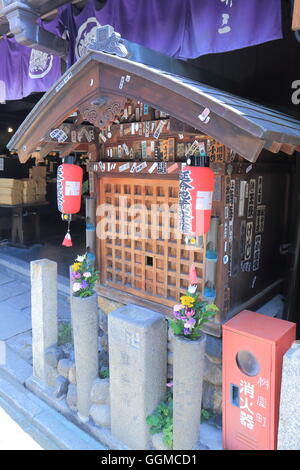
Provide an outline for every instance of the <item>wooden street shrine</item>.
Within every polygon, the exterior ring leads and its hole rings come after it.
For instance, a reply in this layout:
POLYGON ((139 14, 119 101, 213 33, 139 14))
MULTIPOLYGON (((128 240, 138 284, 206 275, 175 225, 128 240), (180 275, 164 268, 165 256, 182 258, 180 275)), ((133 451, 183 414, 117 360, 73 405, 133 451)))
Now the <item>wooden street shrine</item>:
POLYGON ((121 303, 137 303, 168 314, 187 289, 189 268, 194 263, 199 281, 198 290, 207 301, 216 303, 221 312, 206 324, 206 332, 220 337, 222 322, 245 308, 253 308, 279 291, 284 277, 279 247, 284 242, 288 219, 288 193, 291 175, 288 159, 282 159, 282 152, 289 155, 300 148, 300 123, 296 119, 172 72, 135 59, 134 51, 108 26, 99 29, 96 40, 85 55, 75 63, 43 97, 28 116, 7 146, 17 151, 21 162, 25 162, 32 156, 40 160, 54 150, 64 157, 73 152, 86 152, 88 156, 89 188, 90 199, 97 198, 90 221, 97 225, 94 246, 89 246, 96 254, 97 265, 101 273, 98 295, 121 303), (176 236, 180 173, 189 160, 191 165, 210 166, 215 176, 210 233, 202 237, 176 236), (103 221, 105 205, 114 207, 112 224, 103 221), (152 205, 159 211, 153 215, 152 205))

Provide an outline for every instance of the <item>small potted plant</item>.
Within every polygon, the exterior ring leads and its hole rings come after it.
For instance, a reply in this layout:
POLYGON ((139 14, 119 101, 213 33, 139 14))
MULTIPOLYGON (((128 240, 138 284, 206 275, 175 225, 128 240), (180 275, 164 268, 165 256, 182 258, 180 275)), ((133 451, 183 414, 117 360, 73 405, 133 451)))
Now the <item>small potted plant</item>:
POLYGON ((71 282, 72 288, 71 311, 73 330, 75 359, 76 365, 77 393, 78 418, 83 422, 89 421, 90 397, 91 389, 93 382, 98 376, 99 365, 98 358, 98 318, 97 295, 94 289, 98 276, 99 272, 95 270, 94 266, 87 253, 78 257, 71 268, 71 282))
POLYGON ((72 266, 71 274, 72 282, 72 288, 73 296, 83 298, 95 295, 94 287, 97 280, 99 276, 99 271, 95 270, 93 263, 89 258, 87 252, 85 254, 76 258, 75 262, 72 266))
POLYGON ((203 324, 209 320, 209 318, 217 313, 219 309, 213 304, 208 304, 200 299, 199 293, 188 293, 180 298, 181 303, 174 306, 173 309, 173 318, 169 320, 169 324, 174 334, 175 335, 180 336, 192 341, 199 339, 201 337, 203 324))
POLYGON ((173 318, 169 320, 169 324, 174 334, 174 335, 181 336, 189 340, 198 340, 201 336, 202 328, 204 323, 208 321, 210 317, 216 314, 219 310, 217 306, 203 301, 197 293, 197 283, 198 283, 195 265, 192 263, 189 274, 189 286, 187 294, 180 297, 181 303, 174 306, 173 309, 173 318))
POLYGON ((197 287, 197 279, 195 267, 192 265, 189 277, 190 284, 187 294, 180 297, 180 304, 175 305, 173 309, 173 317, 168 321, 173 334, 173 450, 185 450, 192 449, 199 437, 199 419, 201 412, 202 391, 206 337, 202 330, 203 325, 210 317, 218 312, 218 308, 212 304, 208 304, 202 300, 196 291, 197 287), (182 416, 185 417, 183 421, 182 416))

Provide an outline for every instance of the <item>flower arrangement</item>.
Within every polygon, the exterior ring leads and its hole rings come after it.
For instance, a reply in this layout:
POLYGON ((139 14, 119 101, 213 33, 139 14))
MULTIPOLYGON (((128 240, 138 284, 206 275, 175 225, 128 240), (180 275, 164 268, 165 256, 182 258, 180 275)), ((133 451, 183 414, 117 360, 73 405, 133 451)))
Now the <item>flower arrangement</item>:
POLYGON ((75 262, 72 266, 72 271, 71 275, 72 281, 72 289, 74 296, 83 298, 93 295, 94 291, 94 287, 97 280, 99 276, 99 271, 94 270, 93 262, 89 258, 86 252, 83 256, 77 256, 75 262))
POLYGON ((204 323, 209 320, 210 317, 216 314, 219 310, 217 306, 213 304, 208 304, 200 299, 199 294, 196 293, 198 281, 195 264, 192 262, 189 273, 189 286, 187 294, 180 297, 181 303, 174 306, 173 309, 173 318, 168 320, 174 335, 183 336, 191 340, 197 340, 201 335, 201 330, 204 323))
POLYGON ((183 336, 191 340, 197 340, 201 335, 201 330, 203 325, 211 316, 216 314, 219 310, 217 306, 213 304, 208 304, 205 302, 200 300, 199 294, 189 292, 185 295, 180 297, 181 303, 174 306, 173 309, 173 318, 169 320, 170 327, 175 335, 183 336))

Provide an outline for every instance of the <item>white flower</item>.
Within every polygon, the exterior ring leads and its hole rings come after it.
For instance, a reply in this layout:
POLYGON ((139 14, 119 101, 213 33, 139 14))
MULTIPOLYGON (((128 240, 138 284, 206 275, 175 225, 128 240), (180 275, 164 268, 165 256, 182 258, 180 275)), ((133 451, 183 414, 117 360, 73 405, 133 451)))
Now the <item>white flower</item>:
POLYGON ((83 275, 85 278, 88 278, 92 276, 90 272, 84 272, 83 275))
POLYGON ((73 292, 76 292, 80 290, 81 288, 81 283, 75 282, 73 285, 73 292))
POLYGON ((85 255, 80 256, 79 254, 76 259, 77 262, 83 262, 85 258, 85 255))

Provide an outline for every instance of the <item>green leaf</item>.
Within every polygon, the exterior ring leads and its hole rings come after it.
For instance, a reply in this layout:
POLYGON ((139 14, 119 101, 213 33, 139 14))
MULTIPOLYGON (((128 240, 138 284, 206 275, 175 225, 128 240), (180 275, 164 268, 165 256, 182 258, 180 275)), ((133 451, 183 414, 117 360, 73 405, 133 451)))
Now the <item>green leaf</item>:
POLYGON ((89 181, 87 178, 87 180, 83 182, 82 187, 82 195, 86 194, 88 192, 89 188, 89 181))
POLYGON ((170 326, 172 329, 175 335, 178 335, 183 334, 183 327, 184 329, 183 322, 180 320, 170 320, 170 326))
POLYGON ((206 304, 206 309, 210 311, 215 312, 217 313, 219 310, 219 308, 214 304, 208 304, 207 306, 206 304))
POLYGON ((104 379, 105 378, 109 378, 109 368, 107 367, 103 367, 100 369, 99 376, 99 377, 104 379))
POLYGON ((173 445, 173 424, 169 424, 171 425, 164 427, 163 432, 163 441, 166 446, 170 449, 172 449, 173 445))
POLYGON ((201 412, 201 422, 202 422, 209 419, 211 415, 211 414, 208 410, 202 409, 201 412))

